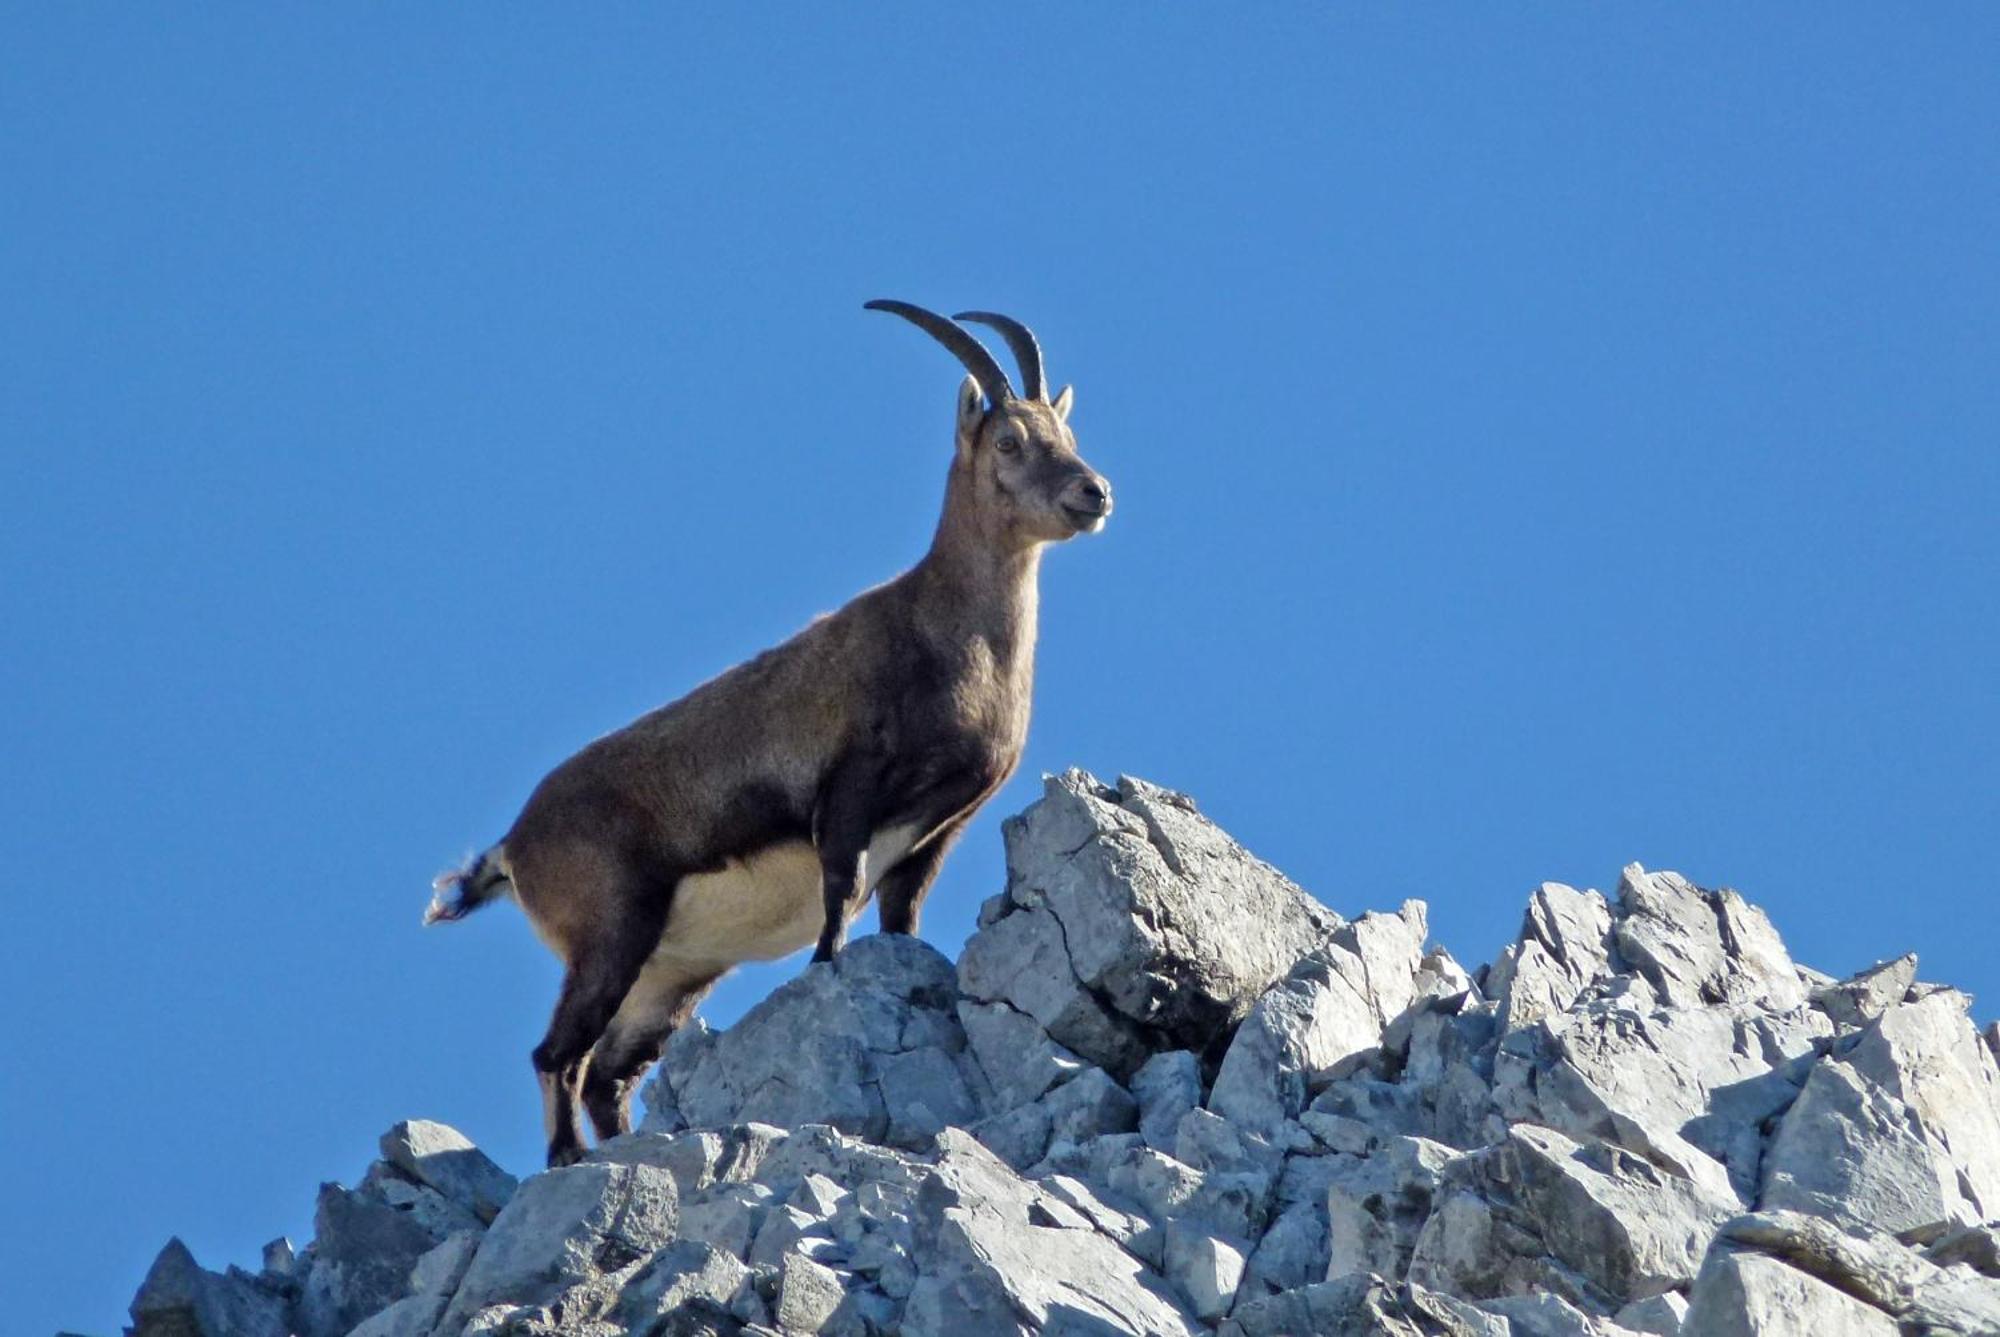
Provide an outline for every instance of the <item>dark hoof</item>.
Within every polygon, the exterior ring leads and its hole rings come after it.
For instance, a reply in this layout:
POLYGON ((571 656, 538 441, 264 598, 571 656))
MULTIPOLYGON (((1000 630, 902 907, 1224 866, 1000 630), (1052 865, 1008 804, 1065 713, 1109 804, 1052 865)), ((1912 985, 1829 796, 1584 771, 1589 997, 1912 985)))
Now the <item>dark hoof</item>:
POLYGON ((571 1145, 551 1147, 547 1157, 547 1167, 551 1169, 560 1168, 579 1163, 585 1156, 585 1150, 581 1145, 571 1145))

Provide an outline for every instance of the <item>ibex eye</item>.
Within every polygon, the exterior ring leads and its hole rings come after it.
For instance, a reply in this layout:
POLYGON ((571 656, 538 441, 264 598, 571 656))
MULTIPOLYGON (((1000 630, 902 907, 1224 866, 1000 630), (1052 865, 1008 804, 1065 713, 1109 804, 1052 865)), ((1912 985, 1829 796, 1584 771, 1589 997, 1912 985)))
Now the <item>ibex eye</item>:
POLYGON ((1002 436, 996 442, 996 449, 1003 453, 1011 454, 1016 452, 1019 448, 1019 441, 1011 436, 1002 436))

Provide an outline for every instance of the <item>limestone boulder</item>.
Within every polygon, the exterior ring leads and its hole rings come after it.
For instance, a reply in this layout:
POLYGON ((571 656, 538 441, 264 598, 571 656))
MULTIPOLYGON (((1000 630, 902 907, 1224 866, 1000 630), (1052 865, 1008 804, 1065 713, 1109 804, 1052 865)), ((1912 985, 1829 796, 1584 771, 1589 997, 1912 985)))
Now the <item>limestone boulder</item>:
POLYGON ((722 1033, 691 1025, 675 1036, 647 1093, 649 1130, 716 1127, 755 1122, 787 1127, 820 1122, 874 1140, 918 1148, 946 1126, 965 1126, 981 1114, 968 1073, 954 967, 936 949, 912 936, 878 934, 855 940, 832 962, 809 966, 722 1033))
POLYGON ((979 1002, 1002 1001, 1036 1019, 1057 1043, 1124 1079, 1154 1052, 1179 1048, 1202 1052, 1226 1036, 1265 990, 1340 924, 1340 918, 1200 815, 1190 798, 1127 777, 1108 787, 1080 770, 1047 779, 1042 799, 1005 825, 1009 879, 1005 902, 967 945, 958 970, 963 992, 979 1002))

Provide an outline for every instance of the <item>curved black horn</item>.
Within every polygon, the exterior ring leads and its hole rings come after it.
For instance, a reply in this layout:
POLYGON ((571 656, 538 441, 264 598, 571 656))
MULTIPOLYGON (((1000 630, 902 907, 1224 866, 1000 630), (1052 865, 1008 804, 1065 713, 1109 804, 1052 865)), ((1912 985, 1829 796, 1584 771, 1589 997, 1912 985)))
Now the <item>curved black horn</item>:
POLYGON ((1010 317, 991 312, 970 311, 954 314, 955 321, 971 321, 987 325, 1000 332, 1011 349, 1023 376, 1025 396, 1029 399, 1047 402, 1047 391, 1041 350, 1034 334, 1024 325, 1010 317))
POLYGON ((954 354, 978 382, 990 401, 996 405, 1015 396, 1011 382, 989 350, 969 333, 940 315, 906 302, 887 299, 877 299, 864 303, 865 309, 884 311, 904 317, 930 334, 954 354))

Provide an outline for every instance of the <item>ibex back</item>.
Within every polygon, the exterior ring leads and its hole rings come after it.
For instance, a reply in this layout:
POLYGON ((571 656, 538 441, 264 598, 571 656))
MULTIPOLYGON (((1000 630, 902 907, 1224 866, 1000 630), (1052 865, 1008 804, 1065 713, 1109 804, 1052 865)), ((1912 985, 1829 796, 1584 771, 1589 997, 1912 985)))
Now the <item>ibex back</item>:
POLYGON ((991 353, 958 323, 904 302, 874 301, 931 333, 965 364, 943 510, 930 551, 910 570, 820 618, 795 636, 581 750, 544 778, 505 837, 462 868, 440 876, 426 922, 456 919, 511 889, 538 934, 567 966, 549 1030, 532 1057, 543 1094, 549 1165, 569 1164, 584 1153, 575 1111, 578 1094, 600 1140, 629 1130, 628 1091, 718 978, 740 962, 780 957, 816 941, 815 962, 832 958, 868 897, 878 895, 884 932, 916 933, 922 899, 965 821, 1014 771, 1026 737, 1033 674, 1039 557, 1045 545, 1101 528, 1112 510, 1109 484, 1080 458, 1069 424, 1071 389, 1049 398, 1035 337, 1017 321, 981 311, 955 317, 997 328, 1015 355, 1024 381, 1018 394, 991 353))

